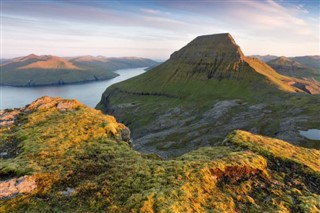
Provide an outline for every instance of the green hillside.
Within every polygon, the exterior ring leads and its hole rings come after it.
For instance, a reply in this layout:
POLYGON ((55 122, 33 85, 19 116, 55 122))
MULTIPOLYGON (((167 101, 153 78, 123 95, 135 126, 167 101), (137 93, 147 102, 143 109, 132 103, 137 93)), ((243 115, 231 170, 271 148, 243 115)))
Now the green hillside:
POLYGON ((149 59, 129 57, 127 58, 113 58, 99 57, 85 56, 73 58, 63 58, 55 56, 39 56, 32 54, 25 57, 16 58, 1 64, 1 85, 18 86, 32 86, 55 85, 62 85, 70 83, 77 83, 109 79, 119 75, 113 72, 114 71, 125 68, 148 67, 158 63, 149 59))
POLYGON ((232 131, 218 146, 201 148, 169 160, 164 160, 155 155, 146 155, 134 151, 128 143, 128 129, 111 116, 103 115, 98 111, 87 107, 76 101, 57 98, 42 97, 24 108, 1 112, 0 145, 1 150, 0 167, 0 212, 166 212, 318 212, 320 208, 319 201, 320 168, 318 162, 320 155, 318 150, 296 147, 284 141, 257 135, 243 131, 232 131), (15 183, 14 187, 8 187, 8 183, 15 183))
POLYGON ((231 131, 235 129, 241 129, 286 140, 294 144, 310 147, 319 148, 319 143, 307 139, 299 135, 299 129, 318 128, 320 124, 320 100, 319 95, 310 95, 306 93, 319 93, 320 84, 300 79, 284 76, 278 73, 269 66, 259 60, 245 57, 229 33, 215 35, 199 36, 184 47, 171 55, 170 59, 144 74, 109 87, 103 94, 100 103, 95 107, 106 113, 115 115, 119 120, 129 126, 132 131, 135 149, 147 153, 156 153, 164 157, 170 157, 180 155, 197 147, 217 144, 231 131))

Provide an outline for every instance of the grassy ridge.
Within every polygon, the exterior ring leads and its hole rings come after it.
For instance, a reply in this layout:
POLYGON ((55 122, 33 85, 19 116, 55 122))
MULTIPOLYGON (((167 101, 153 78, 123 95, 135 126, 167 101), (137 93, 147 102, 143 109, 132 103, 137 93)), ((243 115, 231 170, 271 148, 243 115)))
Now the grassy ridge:
POLYGON ((304 149, 290 145, 285 142, 237 130, 228 136, 222 146, 202 148, 173 159, 165 161, 153 155, 143 155, 133 150, 127 143, 120 140, 119 131, 125 127, 115 121, 113 117, 104 115, 77 102, 46 98, 45 100, 41 99, 31 105, 16 117, 14 126, 1 128, 1 147, 5 147, 14 139, 19 153, 0 160, 0 176, 9 178, 26 174, 36 178, 37 189, 29 194, 19 195, 13 198, 0 200, 0 212, 99 212, 103 211, 110 212, 227 212, 245 211, 249 212, 266 211, 291 211, 314 212, 320 210, 318 185, 312 188, 312 184, 318 184, 320 166, 314 162, 320 155, 318 150, 304 149), (69 196, 63 193, 67 187, 75 189, 69 196), (284 155, 279 155, 285 150, 290 152, 284 155), (299 170, 300 166, 309 168, 299 170))

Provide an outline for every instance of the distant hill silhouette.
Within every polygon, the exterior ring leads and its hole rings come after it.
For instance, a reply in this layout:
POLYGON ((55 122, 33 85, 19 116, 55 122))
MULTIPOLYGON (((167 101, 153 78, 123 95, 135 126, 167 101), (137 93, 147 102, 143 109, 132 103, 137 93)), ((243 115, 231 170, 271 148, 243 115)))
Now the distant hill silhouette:
POLYGON ((279 56, 271 55, 250 55, 249 57, 257 58, 258 59, 264 62, 267 62, 277 58, 279 56))
POLYGON ((44 55, 40 56, 33 54, 27 55, 29 56, 20 57, 5 61, 0 65, 1 67, 2 85, 19 86, 32 86, 55 85, 61 85, 65 84, 101 80, 112 78, 118 76, 113 71, 126 68, 145 67, 156 65, 158 63, 149 59, 132 57, 118 58, 108 58, 101 56, 93 57, 95 56, 85 56, 64 58, 50 55, 44 55))
POLYGON ((312 79, 320 81, 320 57, 315 56, 293 57, 289 58, 282 56, 268 62, 266 63, 278 72, 284 75, 289 76, 301 78, 305 78, 312 79))

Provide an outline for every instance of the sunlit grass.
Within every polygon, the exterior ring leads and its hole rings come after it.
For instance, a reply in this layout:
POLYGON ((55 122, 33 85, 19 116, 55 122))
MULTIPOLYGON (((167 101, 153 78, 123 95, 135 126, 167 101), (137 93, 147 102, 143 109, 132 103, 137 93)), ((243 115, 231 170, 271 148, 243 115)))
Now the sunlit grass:
POLYGON ((205 147, 191 152, 171 160, 164 160, 148 155, 143 155, 135 151, 125 142, 119 139, 118 130, 125 127, 121 124, 117 123, 113 117, 104 115, 98 111, 73 102, 76 106, 73 110, 61 111, 57 110, 56 104, 62 100, 49 100, 57 102, 41 109, 37 108, 22 115, 17 120, 24 123, 11 129, 1 129, 2 145, 7 142, 7 138, 14 136, 19 140, 18 146, 21 150, 20 154, 11 158, 1 159, 0 170, 2 177, 20 176, 26 174, 33 175, 37 181, 37 189, 30 194, 20 195, 12 199, 0 200, 0 212, 155 212, 224 212, 247 211, 251 212, 268 211, 314 211, 320 208, 318 204, 319 194, 305 182, 310 176, 312 181, 319 175, 319 165, 314 164, 319 155, 318 151, 299 148, 282 141, 260 136, 253 135, 247 132, 238 131, 230 135, 225 145, 216 147, 205 147), (68 186, 76 191, 67 197, 62 193, 68 186), (296 171, 285 171, 302 165, 309 168, 296 171), (277 159, 278 165, 282 170, 275 168, 273 164, 273 159, 277 159))

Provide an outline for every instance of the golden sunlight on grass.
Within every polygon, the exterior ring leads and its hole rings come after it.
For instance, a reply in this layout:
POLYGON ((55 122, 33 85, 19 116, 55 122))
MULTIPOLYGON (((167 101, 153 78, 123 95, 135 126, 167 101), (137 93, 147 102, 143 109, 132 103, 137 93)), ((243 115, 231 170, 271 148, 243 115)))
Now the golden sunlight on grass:
POLYGON ((258 212, 291 211, 314 212, 319 208, 319 165, 316 165, 316 159, 320 157, 318 151, 296 147, 283 141, 256 135, 242 131, 236 131, 229 135, 223 146, 206 147, 193 151, 171 160, 163 160, 151 155, 143 155, 133 150, 128 143, 122 140, 121 131, 127 127, 117 122, 114 117, 104 115, 99 111, 87 107, 76 101, 45 97, 20 110, 16 115, 14 125, 1 128, 0 148, 14 147, 16 151, 5 158, 0 158, 0 174, 3 181, 25 175, 36 181, 36 187, 32 192, 16 194, 0 200, 0 212, 102 212, 234 212, 243 211, 258 212))

